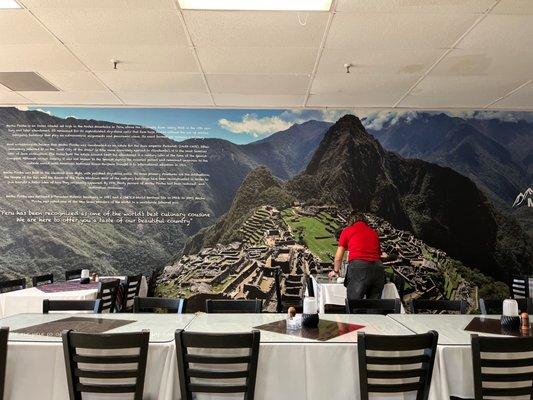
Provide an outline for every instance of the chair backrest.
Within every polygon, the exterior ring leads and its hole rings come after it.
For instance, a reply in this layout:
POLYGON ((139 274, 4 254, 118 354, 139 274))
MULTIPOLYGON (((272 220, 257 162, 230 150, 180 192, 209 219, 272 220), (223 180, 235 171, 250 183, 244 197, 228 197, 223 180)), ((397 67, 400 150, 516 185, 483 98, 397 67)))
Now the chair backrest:
POLYGON ((102 313, 102 302, 100 299, 94 300, 54 300, 44 299, 43 302, 43 314, 48 314, 51 310, 52 312, 73 311, 92 311, 92 313, 102 313))
POLYGON ((141 273, 140 275, 127 276, 124 284, 121 302, 121 312, 131 312, 133 309, 133 301, 136 296, 138 296, 140 288, 142 277, 141 273))
POLYGON ((472 342, 472 354, 474 378, 475 400, 498 397, 505 399, 515 396, 528 396, 533 399, 533 359, 528 352, 533 352, 533 337, 519 337, 515 338, 501 337, 483 337, 473 334, 471 338, 472 342), (508 355, 511 357, 494 357, 494 353, 501 355, 508 355), (485 368, 490 368, 489 372, 485 368))
POLYGON ((82 269, 72 269, 74 270, 69 270, 65 271, 65 280, 67 281, 81 278, 82 269))
POLYGON ((26 282, 25 278, 18 278, 20 279, 9 280, 0 282, 0 293, 13 292, 11 291, 21 290, 26 288, 26 282))
POLYGON ((315 297, 314 290, 313 281, 311 277, 311 276, 306 274, 305 277, 305 282, 307 290, 307 293, 309 297, 315 297))
POLYGON ((370 335, 359 331, 357 341, 361 400, 369 400, 369 393, 402 393, 416 391, 416 400, 427 400, 430 386, 438 338, 438 334, 435 330, 424 334, 400 336, 378 335, 370 335), (409 382, 396 381, 402 379, 409 380, 409 382), (390 366, 398 366, 402 369, 395 369, 390 366))
POLYGON ((35 287, 42 285, 54 283, 54 277, 52 273, 48 274, 45 274, 32 277, 32 286, 35 287))
POLYGON ((116 304, 117 294, 120 284, 120 279, 114 279, 107 281, 101 281, 99 284, 97 299, 101 299, 102 303, 102 312, 114 312, 116 304))
POLYGON ((276 268, 274 274, 274 278, 275 294, 277 303, 276 306, 276 313, 282 313, 287 311, 289 307, 294 307, 297 311, 297 312, 301 313, 303 309, 303 299, 298 299, 294 301, 284 300, 283 297, 281 287, 281 281, 282 273, 281 268, 276 268))
POLYGON ((412 300, 411 305, 411 312, 415 314, 424 313, 447 313, 456 312, 462 314, 466 314, 468 306, 467 302, 463 300, 433 300, 420 299, 416 300, 412 300))
POLYGON ((4 393, 5 379, 7 352, 8 347, 7 344, 8 342, 9 328, 0 328, 0 400, 3 400, 4 393))
POLYGON ((186 305, 186 299, 177 299, 154 297, 134 297, 133 313, 153 313, 156 311, 164 311, 167 313, 174 313, 181 314, 185 313, 186 305))
POLYGON ((187 332, 178 329, 175 335, 179 380, 182 400, 193 400, 193 393, 244 393, 244 400, 253 400, 254 396, 260 340, 260 333, 257 329, 249 333, 238 333, 220 334, 187 332), (224 367, 217 370, 212 367, 216 364, 224 367), (228 354, 228 349, 233 349, 237 354, 228 354), (208 354, 201 353, 202 349, 208 349, 208 354), (218 348, 221 354, 215 354, 218 348), (234 382, 240 377, 241 382, 234 382), (242 364, 247 365, 243 370, 242 364), (197 350, 191 353, 191 349, 197 350), (192 368, 190 364, 195 364, 192 368))
POLYGON ((252 300, 217 300, 207 299, 206 302, 206 312, 209 313, 262 313, 262 300, 258 299, 252 300))
POLYGON ((71 330, 62 332, 64 355, 66 366, 70 400, 82 400, 82 393, 92 392, 97 393, 128 393, 133 394, 133 400, 142 400, 144 385, 149 336, 149 331, 145 330, 133 333, 95 334, 76 332, 71 330), (123 363, 128 366, 112 369, 108 367, 123 363), (116 379, 128 379, 127 383, 117 383, 116 379), (102 351, 107 351, 113 355, 101 355, 102 351), (134 349, 138 349, 138 353, 134 353, 134 349), (98 379, 97 384, 92 379, 98 379))
POLYGON ((370 299, 352 300, 346 299, 346 314, 380 314, 384 315, 389 314, 397 314, 401 312, 401 301, 398 299, 370 299))
POLYGON ((511 295, 513 299, 529 298, 529 280, 528 276, 516 276, 512 278, 511 287, 511 295))
MULTIPOLYGON (((479 298, 479 305, 480 311, 482 315, 501 315, 503 311, 503 300, 487 299, 479 298)), ((528 312, 529 314, 533 313, 533 299, 520 298, 522 299, 514 299, 517 301, 520 312, 528 312)))

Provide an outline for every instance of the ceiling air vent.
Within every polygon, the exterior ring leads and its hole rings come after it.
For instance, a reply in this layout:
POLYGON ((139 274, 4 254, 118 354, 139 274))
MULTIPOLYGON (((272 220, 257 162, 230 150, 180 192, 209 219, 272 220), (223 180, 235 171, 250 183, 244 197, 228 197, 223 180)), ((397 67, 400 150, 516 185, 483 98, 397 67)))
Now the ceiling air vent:
POLYGON ((43 78, 38 74, 34 72, 0 72, 0 84, 1 84, 14 91, 59 91, 59 89, 43 78))

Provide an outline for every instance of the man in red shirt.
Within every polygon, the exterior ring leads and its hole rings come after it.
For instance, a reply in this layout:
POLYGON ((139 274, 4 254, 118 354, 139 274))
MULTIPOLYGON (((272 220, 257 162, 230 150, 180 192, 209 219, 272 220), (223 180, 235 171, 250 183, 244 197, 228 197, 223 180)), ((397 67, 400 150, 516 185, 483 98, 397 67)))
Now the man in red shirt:
POLYGON ((347 268, 344 283, 347 289, 347 298, 350 300, 362 299, 366 294, 366 299, 377 299, 381 298, 385 278, 383 265, 380 256, 381 254, 379 236, 367 223, 363 213, 352 212, 350 219, 350 225, 343 230, 339 238, 337 251, 335 256, 334 265, 334 269, 329 273, 330 277, 334 277, 338 275, 341 267, 345 252, 348 251, 348 260, 349 264, 347 268))

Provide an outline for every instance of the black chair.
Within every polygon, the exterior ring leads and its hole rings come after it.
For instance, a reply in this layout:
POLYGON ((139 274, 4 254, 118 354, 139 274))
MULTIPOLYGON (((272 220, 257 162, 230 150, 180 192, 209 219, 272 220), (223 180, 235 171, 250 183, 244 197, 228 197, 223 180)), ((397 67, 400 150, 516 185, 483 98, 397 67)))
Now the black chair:
POLYGON ((303 309, 303 299, 294 300, 294 301, 283 300, 281 289, 281 268, 276 268, 274 275, 274 281, 276 300, 277 301, 276 310, 277 313, 283 313, 287 312, 290 307, 294 307, 297 313, 302 313, 303 309))
POLYGON ((116 302, 118 291, 120 287, 120 279, 114 279, 107 281, 101 281, 98 288, 97 299, 101 299, 102 303, 102 312, 114 312, 116 306, 116 302))
POLYGON ((181 394, 181 400, 193 400, 193 393, 244 393, 244 400, 254 400, 254 395, 259 351, 260 333, 257 329, 249 333, 231 333, 227 334, 199 333, 177 330, 175 335, 178 369, 181 394), (197 349, 210 349, 210 354, 200 354, 197 349), (232 349, 239 354, 228 354, 228 349, 232 349), (218 370, 214 369, 215 364, 224 366, 218 370), (211 354, 218 349, 223 354, 211 354), (240 377, 241 382, 234 382, 240 377), (247 350, 247 354, 241 353, 247 350), (245 369, 242 364, 246 365, 245 369))
POLYGON ((324 313, 327 314, 345 314, 346 312, 346 307, 345 305, 331 304, 325 304, 324 307, 324 313))
POLYGON ((69 270, 65 271, 65 280, 67 281, 75 279, 80 279, 81 277, 82 269, 72 269, 74 270, 69 270))
POLYGON ((460 314, 466 314, 468 307, 468 303, 463 300, 433 300, 419 299, 417 300, 412 300, 410 306, 412 314, 427 313, 451 313, 456 312, 460 314))
POLYGON ((25 278, 21 278, 19 279, 9 280, 0 282, 0 293, 13 292, 11 291, 21 290, 26 288, 26 282, 25 278))
POLYGON ((0 328, 0 400, 3 400, 4 394, 5 378, 6 366, 7 356, 8 342, 9 328, 0 328))
POLYGON ((142 400, 143 394, 149 338, 149 331, 144 330, 136 333, 94 334, 77 332, 71 330, 62 332, 63 346, 70 400, 82 400, 82 393, 132 393, 134 400, 142 400), (94 350, 99 351, 103 350, 112 351, 112 355, 90 355, 86 350, 94 350), (116 379, 128 379, 135 381, 131 383, 116 383, 116 379), (129 365, 116 369, 108 368, 118 364, 129 365), (138 349, 138 354, 132 354, 132 349, 138 349), (92 379, 99 379, 97 383, 92 379))
MULTIPOLYGON (((501 315, 503 311, 503 300, 487 299, 480 298, 479 303, 480 311, 482 315, 501 315)), ((533 299, 520 298, 522 299, 514 299, 517 301, 519 310, 522 312, 528 312, 528 314, 533 313, 533 299)))
POLYGON ((352 300, 346 299, 346 314, 380 314, 384 315, 391 314, 397 314, 401 312, 401 301, 398 299, 370 299, 352 300))
POLYGON ((160 310, 169 313, 174 313, 181 314, 185 313, 186 305, 186 299, 176 299, 153 297, 134 297, 133 313, 152 313, 160 310))
POLYGON ((258 299, 252 300, 217 300, 207 299, 206 302, 206 312, 209 313, 262 313, 262 300, 258 299))
POLYGON ((483 337, 473 334, 471 338, 472 342, 472 354, 474 378, 475 400, 498 397, 505 399, 515 396, 528 396, 533 399, 533 358, 526 352, 533 352, 533 337, 519 337, 515 338, 501 337, 483 337), (485 353, 495 353, 512 355, 512 357, 496 358, 485 353), (490 372, 481 370, 490 367, 490 372), (497 383, 499 387, 495 387, 493 383, 497 383))
POLYGON ((54 278, 53 274, 49 273, 51 274, 46 274, 32 277, 32 286, 35 287, 47 284, 50 284, 54 282, 54 278))
POLYGON ((45 299, 43 302, 43 314, 48 314, 51 310, 52 312, 73 311, 92 311, 92 313, 98 314, 102 312, 102 301, 98 299, 96 300, 52 300, 45 299))
POLYGON ((135 297, 139 295, 139 292, 142 279, 142 275, 141 274, 133 276, 127 276, 123 288, 120 309, 121 312, 133 312, 133 301, 135 297))
POLYGON ((315 297, 314 290, 313 282, 311 276, 306 274, 305 277, 304 277, 307 290, 307 295, 310 297, 315 297))
POLYGON ((370 335, 359 331, 357 341, 361 400, 369 400, 369 393, 403 393, 416 391, 418 400, 427 400, 429 392, 438 338, 438 332, 430 331, 425 334, 400 336, 378 335, 370 335), (411 381, 406 383, 394 382, 398 379, 408 379, 411 381), (368 354, 368 351, 379 351, 381 355, 368 354), (385 369, 369 368, 369 366, 387 367, 385 369), (390 369, 391 366, 404 367, 401 369, 390 369), (386 356, 380 352, 388 352, 386 356))
POLYGON ((529 298, 529 278, 526 276, 516 276, 512 278, 511 287, 511 297, 514 299, 529 298))

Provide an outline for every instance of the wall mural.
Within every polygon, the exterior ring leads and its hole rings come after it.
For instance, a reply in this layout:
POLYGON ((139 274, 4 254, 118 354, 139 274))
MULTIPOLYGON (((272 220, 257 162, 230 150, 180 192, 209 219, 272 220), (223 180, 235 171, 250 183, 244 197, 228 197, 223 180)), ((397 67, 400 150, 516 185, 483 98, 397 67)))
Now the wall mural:
POLYGON ((0 161, 2 165, 0 208, 0 279, 52 272, 59 278, 67 268, 84 267, 105 274, 153 273, 156 293, 166 296, 184 296, 199 308, 206 297, 263 298, 268 309, 275 308, 273 268, 281 267, 285 281, 283 297, 300 296, 299 275, 329 269, 336 246, 336 237, 345 224, 345 217, 351 209, 363 211, 381 235, 385 266, 400 279, 405 298, 468 298, 473 305, 479 295, 502 297, 509 291, 505 283, 514 274, 530 274, 533 263, 533 113, 507 112, 363 112, 335 110, 142 109, 121 108, 0 108, 0 161))

